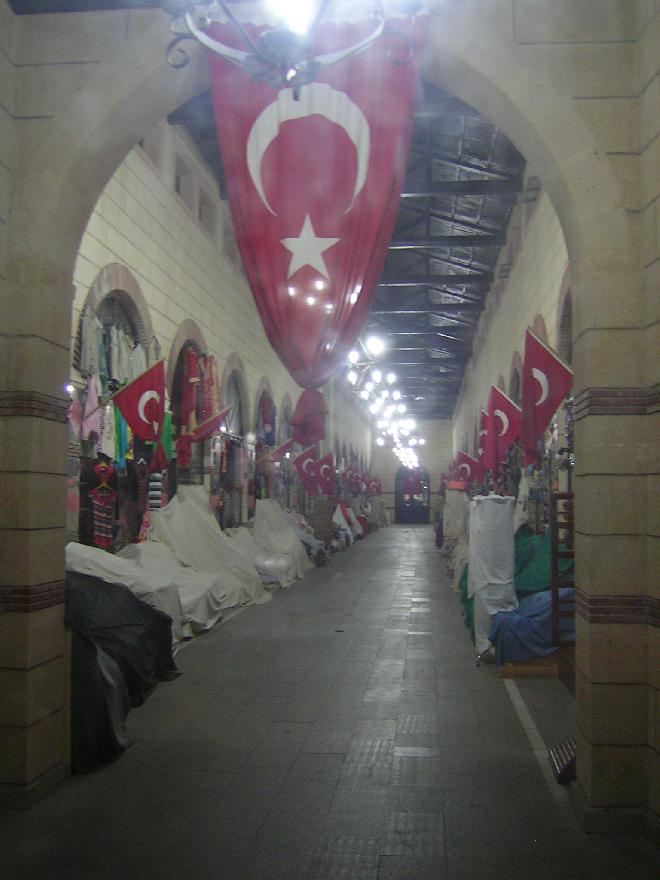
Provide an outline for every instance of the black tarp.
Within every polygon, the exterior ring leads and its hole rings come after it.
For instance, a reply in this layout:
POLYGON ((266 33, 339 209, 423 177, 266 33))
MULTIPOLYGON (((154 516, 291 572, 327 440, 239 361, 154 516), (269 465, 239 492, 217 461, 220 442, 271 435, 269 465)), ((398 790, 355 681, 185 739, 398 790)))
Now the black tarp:
POLYGON ((126 745, 123 733, 123 724, 130 706, 140 706, 160 681, 170 680, 178 675, 172 652, 171 618, 159 610, 145 604, 122 585, 109 583, 89 575, 66 572, 66 623, 72 630, 72 766, 75 771, 85 771, 118 756, 126 745))

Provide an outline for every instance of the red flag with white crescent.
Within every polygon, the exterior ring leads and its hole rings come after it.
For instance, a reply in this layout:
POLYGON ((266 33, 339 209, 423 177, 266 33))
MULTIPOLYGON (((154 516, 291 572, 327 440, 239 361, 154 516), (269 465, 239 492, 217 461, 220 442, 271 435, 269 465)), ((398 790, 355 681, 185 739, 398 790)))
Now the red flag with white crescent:
POLYGON ((563 400, 570 391, 573 383, 573 373, 532 331, 526 330, 525 351, 522 379, 522 416, 521 439, 527 464, 537 460, 537 442, 543 434, 563 400))
POLYGON ((488 413, 488 432, 486 438, 486 443, 484 460, 485 466, 495 472, 504 458, 509 448, 519 435, 521 423, 521 409, 505 394, 497 386, 491 385, 488 413))
POLYGON ((314 457, 315 451, 312 446, 302 452, 297 458, 293 460, 293 464, 297 472, 306 491, 312 495, 316 495, 318 488, 317 463, 314 457))
MULTIPOLYGON (((397 212, 412 128, 416 73, 414 43, 386 30, 367 48, 320 71, 314 81, 294 88, 253 79, 244 68, 214 54, 209 54, 215 114, 235 232, 244 267, 262 322, 271 344, 297 383, 306 389, 316 389, 329 380, 354 344, 369 310, 385 260, 397 212)), ((374 29, 369 3, 341 5, 339 14, 344 20, 322 20, 311 35, 310 56, 334 53, 364 41, 374 29)), ((212 38, 238 50, 240 38, 230 22, 214 21, 208 33, 212 38)), ((393 28, 412 39, 422 32, 419 18, 402 14, 392 20, 393 28)), ((262 4, 237 4, 255 9, 254 21, 242 23, 255 42, 272 27, 255 20, 262 4)))
POLYGON ((336 493, 336 487, 334 466, 332 453, 329 453, 318 461, 316 470, 317 474, 318 482, 321 492, 324 496, 333 497, 336 493))
POLYGON ((112 396, 112 400, 117 406, 135 435, 148 442, 157 442, 161 437, 164 419, 165 390, 164 361, 160 360, 152 367, 112 396))
POLYGON ((465 451, 459 451, 455 460, 455 471, 457 479, 469 482, 476 480, 481 479, 481 469, 478 460, 470 456, 465 451))
POLYGON ((482 480, 486 469, 485 460, 485 455, 486 439, 488 432, 488 414, 486 410, 480 409, 479 420, 477 448, 477 458, 480 468, 480 474, 482 480))

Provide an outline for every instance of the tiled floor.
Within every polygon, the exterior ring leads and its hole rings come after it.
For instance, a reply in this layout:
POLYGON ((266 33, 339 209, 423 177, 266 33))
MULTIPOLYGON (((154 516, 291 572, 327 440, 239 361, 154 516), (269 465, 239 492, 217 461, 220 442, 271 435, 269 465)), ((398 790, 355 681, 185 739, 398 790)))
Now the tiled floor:
MULTIPOLYGON (((128 721, 135 743, 119 761, 100 772, 73 778, 29 812, 0 811, 0 876, 5 880, 175 880, 428 880, 647 880, 660 876, 658 853, 642 838, 586 837, 578 828, 568 804, 554 800, 504 686, 492 667, 475 668, 472 647, 462 624, 458 597, 447 588, 443 565, 429 528, 398 527, 380 531, 287 591, 280 591, 269 605, 248 608, 185 648, 177 657, 183 676, 163 685, 128 721)), ((533 714, 559 695, 545 682, 538 691, 528 682, 522 690, 533 714)))

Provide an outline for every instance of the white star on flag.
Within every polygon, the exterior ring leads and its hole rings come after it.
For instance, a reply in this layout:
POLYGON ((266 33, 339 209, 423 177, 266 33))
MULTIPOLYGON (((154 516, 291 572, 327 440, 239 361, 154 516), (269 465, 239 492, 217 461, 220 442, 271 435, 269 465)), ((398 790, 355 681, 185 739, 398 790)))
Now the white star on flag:
POLYGON ((327 278, 330 278, 322 254, 338 242, 340 238, 321 238, 316 236, 309 215, 306 215, 300 234, 297 238, 286 238, 281 240, 281 244, 292 254, 287 278, 291 278, 298 270, 307 265, 311 267, 327 278))

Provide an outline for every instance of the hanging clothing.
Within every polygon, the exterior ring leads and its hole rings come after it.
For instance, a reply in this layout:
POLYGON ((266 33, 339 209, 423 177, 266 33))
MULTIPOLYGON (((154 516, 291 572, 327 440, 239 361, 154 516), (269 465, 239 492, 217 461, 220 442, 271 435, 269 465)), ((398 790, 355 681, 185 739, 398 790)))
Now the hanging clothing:
POLYGON ((102 327, 95 313, 90 305, 86 305, 84 309, 81 321, 81 340, 80 363, 80 372, 85 376, 98 373, 99 367, 100 336, 102 331, 102 327))
POLYGON ((126 467, 126 454, 129 447, 128 428, 126 421, 118 408, 113 405, 113 413, 115 426, 114 441, 115 444, 113 457, 116 463, 117 467, 122 469, 126 467))
POLYGON ((188 348, 185 354, 184 375, 181 392, 180 423, 182 432, 189 432, 195 429, 197 423, 196 419, 197 391, 200 381, 198 366, 198 361, 196 353, 192 348, 188 348))
POLYGON ((114 515, 114 506, 117 492, 107 487, 97 486, 89 492, 92 501, 93 511, 93 544, 103 549, 108 549, 112 546, 113 540, 112 530, 114 515))
POLYGON ((102 434, 97 449, 112 460, 116 460, 115 427, 114 405, 108 404, 101 409, 102 423, 102 434))
POLYGON ((89 439, 93 433, 98 439, 102 435, 100 402, 97 378, 94 374, 88 378, 85 403, 83 410, 83 418, 81 428, 81 435, 82 439, 89 439))
POLYGON ((129 375, 130 379, 136 378, 147 370, 147 359, 144 347, 138 343, 132 351, 130 355, 130 371, 129 375))

